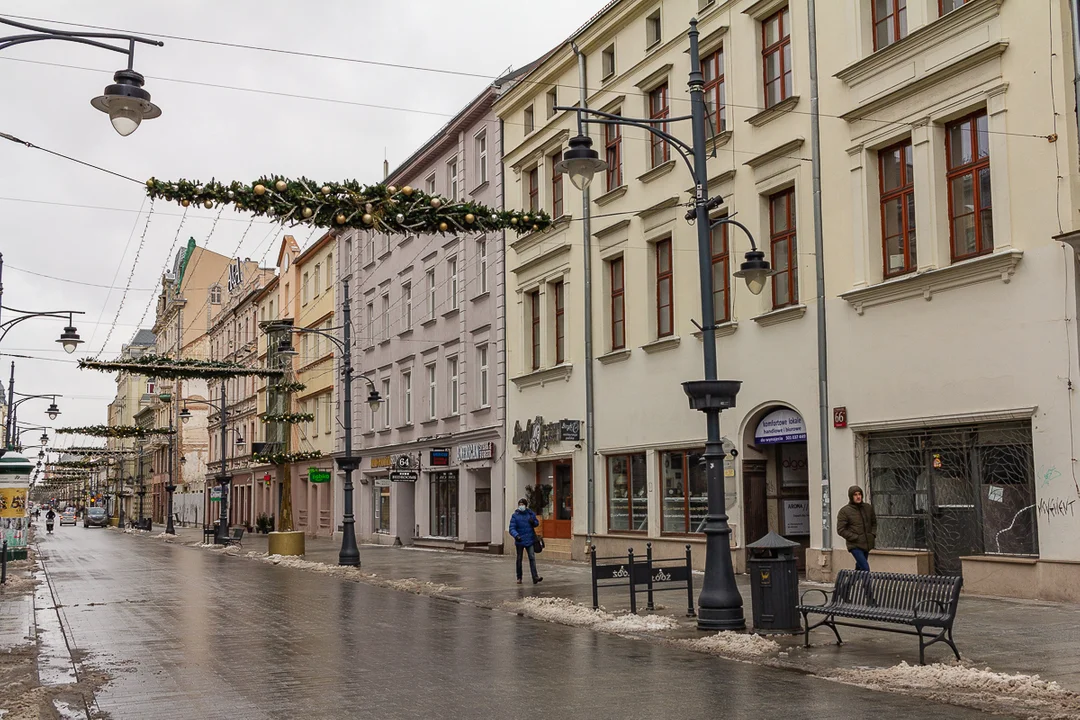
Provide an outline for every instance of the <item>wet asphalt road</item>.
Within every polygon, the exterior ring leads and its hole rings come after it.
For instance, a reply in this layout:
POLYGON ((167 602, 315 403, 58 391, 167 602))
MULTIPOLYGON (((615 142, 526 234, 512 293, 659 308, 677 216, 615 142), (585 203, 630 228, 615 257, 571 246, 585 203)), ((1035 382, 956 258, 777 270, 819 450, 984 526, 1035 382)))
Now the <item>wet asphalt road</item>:
POLYGON ((985 717, 980 713, 893 694, 873 692, 796 674, 729 661, 640 641, 521 618, 511 614, 443 601, 140 537, 78 526, 41 538, 39 546, 63 625, 81 670, 97 667, 114 677, 97 695, 97 708, 117 719, 378 718, 685 718, 728 717, 746 719, 934 718, 942 720, 985 717))

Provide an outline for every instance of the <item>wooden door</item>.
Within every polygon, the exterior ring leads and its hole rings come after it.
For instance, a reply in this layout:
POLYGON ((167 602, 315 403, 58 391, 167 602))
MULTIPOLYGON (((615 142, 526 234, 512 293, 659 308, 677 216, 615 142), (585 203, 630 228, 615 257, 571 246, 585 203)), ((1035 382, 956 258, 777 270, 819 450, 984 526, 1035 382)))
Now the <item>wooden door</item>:
POLYGON ((744 501, 743 514, 745 543, 749 544, 758 540, 768 533, 766 466, 764 461, 752 460, 743 460, 743 495, 744 501))
POLYGON ((540 532, 546 538, 559 538, 570 539, 572 535, 573 495, 573 471, 572 460, 551 462, 551 479, 541 477, 540 466, 538 466, 537 484, 551 483, 550 501, 541 518, 540 532))

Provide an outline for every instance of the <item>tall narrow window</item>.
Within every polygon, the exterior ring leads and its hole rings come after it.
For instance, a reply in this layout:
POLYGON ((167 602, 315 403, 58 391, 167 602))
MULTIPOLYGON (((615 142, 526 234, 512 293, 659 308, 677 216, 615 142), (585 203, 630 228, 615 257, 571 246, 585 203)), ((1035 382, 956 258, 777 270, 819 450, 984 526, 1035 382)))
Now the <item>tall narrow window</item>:
POLYGON ((302 287, 302 300, 303 304, 308 304, 310 297, 310 284, 309 273, 305 271, 303 274, 302 287))
POLYGON ((534 131, 534 110, 532 106, 530 106, 524 110, 524 131, 526 135, 534 131))
POLYGON ((222 300, 222 295, 221 286, 215 285, 209 288, 209 300, 211 304, 220 304, 222 300))
POLYGON ((879 151, 879 170, 881 190, 881 207, 884 268, 884 277, 890 277, 915 271, 917 265, 915 223, 915 201, 912 172, 912 145, 910 139, 879 151))
POLYGON ((614 190, 623 184, 621 145, 621 126, 617 124, 607 124, 605 128, 605 143, 607 167, 606 171, 607 187, 608 191, 614 190))
POLYGON ((555 318, 555 363, 558 364, 565 362, 565 284, 561 281, 554 284, 553 287, 555 318))
POLYGON ((449 282, 448 283, 449 304, 451 311, 458 308, 459 283, 458 268, 458 262, 456 256, 448 258, 447 266, 449 282))
MULTIPOLYGON (((376 241, 375 234, 373 233, 368 236, 368 262, 373 264, 376 260, 376 241)), ((434 188, 434 182, 432 179, 432 188, 434 188)))
POLYGON ((646 48, 650 48, 660 42, 662 38, 661 15, 660 9, 658 9, 646 18, 646 48))
POLYGON ((477 241, 477 258, 478 292, 481 294, 488 292, 488 268, 487 245, 486 240, 482 238, 477 241))
MULTIPOLYGON (((375 324, 374 303, 370 301, 367 305, 367 331, 366 344, 371 345, 375 343, 376 339, 376 329, 375 324)), ((305 334, 305 340, 307 337, 305 334)))
POLYGON ((412 329, 412 290, 411 283, 402 283, 402 311, 403 323, 402 332, 412 329))
MULTIPOLYGON (((327 394, 324 399, 323 409, 324 411, 324 433, 328 434, 332 432, 333 418, 333 407, 332 396, 331 394, 327 394)), ((255 437, 253 427, 252 437, 255 437)))
POLYGON ((436 298, 436 288, 435 271, 433 267, 426 272, 428 298, 428 304, 427 313, 429 319, 434 319, 437 305, 436 298))
POLYGON ((789 23, 789 11, 786 6, 762 22, 762 46, 765 107, 769 108, 792 95, 792 71, 789 23))
POLYGON ((907 33, 906 0, 871 0, 874 31, 874 51, 882 49, 905 37, 907 33))
POLYGON ((939 0, 940 15, 944 15, 961 7, 972 0, 939 0))
POLYGON ((486 131, 483 131, 476 136, 475 141, 476 145, 477 165, 478 185, 488 182, 488 167, 487 163, 488 155, 486 131))
POLYGON ((478 374, 479 390, 480 407, 484 408, 490 406, 489 387, 489 370, 488 349, 487 345, 477 347, 477 356, 479 372, 478 374))
POLYGON ((382 340, 389 340, 390 336, 390 303, 389 292, 383 294, 382 299, 382 340))
POLYGON ((615 45, 611 44, 602 51, 602 80, 606 80, 614 75, 616 71, 616 60, 615 45))
POLYGON ((714 322, 718 324, 728 322, 730 318, 729 283, 729 262, 727 225, 719 225, 711 230, 711 257, 713 297, 714 322))
POLYGON ((554 116, 556 112, 555 108, 558 104, 557 91, 557 86, 550 89, 546 94, 546 102, 547 118, 550 118, 554 116))
POLYGON ((541 367, 540 346, 540 295, 539 291, 534 291, 528 294, 530 318, 531 358, 531 366, 533 370, 537 370, 541 367))
POLYGON ((608 456, 607 461, 608 489, 608 508, 609 530, 628 532, 647 532, 648 514, 647 468, 645 452, 629 455, 608 456))
MULTIPOLYGON (((650 119, 655 120, 669 117, 669 100, 668 85, 665 83, 652 90, 649 94, 650 119)), ((670 156, 670 149, 667 141, 656 135, 650 135, 651 149, 651 166, 655 167, 668 161, 670 156)), ((653 125, 656 129, 666 132, 670 130, 667 122, 653 125)))
POLYGON ((560 161, 561 157, 560 152, 549 157, 549 161, 552 187, 552 219, 560 218, 564 213, 563 194, 563 174, 555 170, 555 165, 560 161))
POLYGON ((658 337, 665 337, 673 334, 673 291, 672 250, 671 239, 658 241, 655 246, 656 278, 656 311, 657 333, 658 337))
POLYGON ((411 371, 403 371, 402 374, 402 411, 404 424, 408 425, 412 425, 412 384, 411 371))
POLYGON ((327 254, 325 262, 325 286, 328 291, 332 289, 334 284, 334 280, 332 271, 333 263, 333 255, 332 252, 327 254))
POLYGON ((392 421, 391 404, 391 384, 389 379, 382 380, 382 393, 383 425, 384 429, 390 429, 392 421))
POLYGON ((539 209, 539 169, 535 167, 527 173, 528 206, 530 211, 535 212, 539 209))
POLYGON ((726 125, 726 107, 725 86, 724 53, 723 46, 702 60, 702 66, 705 84, 704 89, 704 98, 712 127, 716 133, 724 132, 726 125))
POLYGON ((428 420, 434 420, 437 416, 437 382, 436 367, 434 363, 426 366, 428 385, 428 420))
POLYGON ((430 195, 434 195, 436 190, 436 181, 435 174, 431 174, 426 180, 425 184, 426 188, 426 192, 430 195))
POLYGON ((617 258, 609 261, 610 281, 610 289, 611 344, 612 350, 625 348, 624 284, 623 265, 623 258, 617 258))
POLYGON ((458 359, 455 357, 447 359, 449 394, 449 400, 450 414, 455 415, 459 413, 459 374, 458 359))
POLYGON ((313 280, 314 285, 313 292, 314 296, 317 297, 321 294, 321 285, 322 279, 321 264, 316 264, 314 269, 313 280))
POLYGON ((952 259, 956 261, 992 252, 993 244, 992 204, 988 128, 985 110, 946 125, 947 180, 948 186, 952 259))
POLYGON ((774 273, 772 277, 773 307, 778 308, 794 305, 797 301, 797 260, 794 188, 790 188, 774 195, 769 198, 770 216, 770 239, 774 273))
POLYGON ((458 200, 458 164, 456 158, 447 164, 447 183, 449 198, 452 200, 458 200))

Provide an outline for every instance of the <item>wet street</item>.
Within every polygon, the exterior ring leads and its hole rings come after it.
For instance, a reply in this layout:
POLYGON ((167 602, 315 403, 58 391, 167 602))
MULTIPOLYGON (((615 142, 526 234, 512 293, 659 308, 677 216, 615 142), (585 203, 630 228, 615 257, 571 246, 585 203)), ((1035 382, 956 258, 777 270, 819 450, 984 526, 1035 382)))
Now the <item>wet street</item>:
POLYGON ((54 656, 69 653, 79 674, 102 670, 113 678, 97 693, 94 710, 118 719, 221 718, 426 718, 701 718, 721 715, 739 718, 977 718, 983 714, 895 694, 874 692, 785 671, 725 660, 661 645, 522 618, 506 612, 487 610, 194 548, 164 544, 159 540, 78 526, 38 539, 49 583, 38 591, 44 674, 59 672, 54 656))

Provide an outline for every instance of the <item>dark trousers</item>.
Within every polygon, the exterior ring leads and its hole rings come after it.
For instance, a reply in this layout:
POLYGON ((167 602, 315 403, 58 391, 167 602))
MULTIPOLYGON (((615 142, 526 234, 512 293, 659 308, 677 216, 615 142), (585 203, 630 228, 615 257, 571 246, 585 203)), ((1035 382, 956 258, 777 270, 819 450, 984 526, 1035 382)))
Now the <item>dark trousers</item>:
POLYGON ((857 570, 870 571, 870 568, 868 560, 868 553, 864 550, 860 548, 852 548, 850 551, 855 560, 857 570))
POLYGON ((535 560, 535 552, 532 544, 524 547, 520 546, 516 546, 516 576, 519 581, 523 576, 523 552, 527 551, 531 575, 534 580, 538 577, 535 560))

